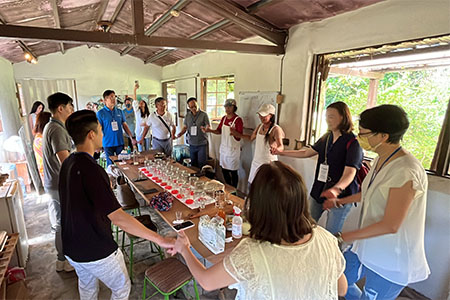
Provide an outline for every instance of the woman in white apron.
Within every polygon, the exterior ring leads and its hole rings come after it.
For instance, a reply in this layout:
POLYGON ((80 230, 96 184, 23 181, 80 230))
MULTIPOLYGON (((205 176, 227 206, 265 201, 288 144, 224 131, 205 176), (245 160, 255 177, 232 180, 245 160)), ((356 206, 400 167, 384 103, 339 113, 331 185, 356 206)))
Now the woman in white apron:
POLYGON ((257 113, 260 117, 261 123, 254 131, 251 136, 240 134, 236 130, 230 129, 233 136, 247 139, 251 141, 256 140, 254 156, 251 166, 248 181, 251 184, 260 166, 267 163, 278 160, 277 156, 272 154, 275 150, 280 151, 284 151, 282 140, 284 137, 284 133, 281 127, 275 124, 275 107, 270 104, 263 104, 260 108, 257 113))
POLYGON ((226 183, 237 188, 238 182, 238 171, 240 164, 240 155, 241 151, 240 142, 240 138, 234 137, 231 133, 231 128, 242 134, 243 132, 243 120, 235 113, 237 109, 236 102, 234 99, 227 99, 224 105, 226 112, 226 116, 223 117, 217 129, 213 130, 208 127, 204 131, 216 134, 221 134, 221 142, 219 150, 220 156, 220 165, 222 168, 223 175, 226 183))

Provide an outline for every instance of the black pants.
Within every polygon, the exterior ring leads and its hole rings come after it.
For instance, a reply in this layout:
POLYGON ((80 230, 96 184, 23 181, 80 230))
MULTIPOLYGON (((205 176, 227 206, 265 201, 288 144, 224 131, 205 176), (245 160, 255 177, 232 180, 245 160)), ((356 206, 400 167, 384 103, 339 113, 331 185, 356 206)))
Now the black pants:
POLYGON ((238 175, 238 171, 236 170, 230 170, 222 168, 223 175, 226 183, 236 188, 237 188, 238 184, 238 179, 239 181, 238 175))

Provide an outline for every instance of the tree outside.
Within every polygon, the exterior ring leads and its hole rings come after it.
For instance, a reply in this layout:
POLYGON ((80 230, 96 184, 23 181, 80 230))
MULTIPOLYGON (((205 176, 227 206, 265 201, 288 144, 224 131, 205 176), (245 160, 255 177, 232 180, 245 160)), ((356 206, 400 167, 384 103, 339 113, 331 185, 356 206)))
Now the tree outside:
MULTIPOLYGON (((385 74, 384 78, 380 80, 376 104, 394 104, 400 106, 407 112, 410 123, 410 127, 404 137, 402 145, 418 159, 427 170, 430 166, 444 119, 447 106, 450 96, 450 68, 441 68, 408 71, 390 72, 385 74)), ((330 74, 326 82, 325 107, 334 102, 342 101, 348 104, 354 120, 356 121, 360 113, 366 109, 369 86, 369 79, 352 76, 330 74)))

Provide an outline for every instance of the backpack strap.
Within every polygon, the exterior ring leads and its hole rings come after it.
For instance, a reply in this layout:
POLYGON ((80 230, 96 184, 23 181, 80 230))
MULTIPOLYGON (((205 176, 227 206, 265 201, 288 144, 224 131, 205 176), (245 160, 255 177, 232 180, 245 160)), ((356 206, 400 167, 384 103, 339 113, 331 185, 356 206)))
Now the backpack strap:
POLYGON ((353 142, 357 139, 355 137, 351 139, 347 142, 346 147, 347 152, 353 142))

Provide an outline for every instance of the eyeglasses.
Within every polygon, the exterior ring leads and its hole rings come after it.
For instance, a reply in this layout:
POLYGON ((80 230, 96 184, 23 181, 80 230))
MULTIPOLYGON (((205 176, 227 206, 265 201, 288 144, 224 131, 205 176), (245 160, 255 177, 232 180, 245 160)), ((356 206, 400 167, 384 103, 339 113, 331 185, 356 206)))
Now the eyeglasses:
POLYGON ((359 138, 360 137, 365 136, 370 134, 374 134, 376 133, 369 131, 371 132, 362 133, 358 133, 359 138))

